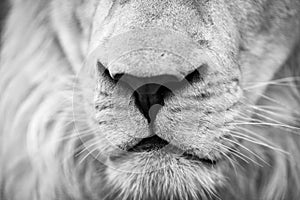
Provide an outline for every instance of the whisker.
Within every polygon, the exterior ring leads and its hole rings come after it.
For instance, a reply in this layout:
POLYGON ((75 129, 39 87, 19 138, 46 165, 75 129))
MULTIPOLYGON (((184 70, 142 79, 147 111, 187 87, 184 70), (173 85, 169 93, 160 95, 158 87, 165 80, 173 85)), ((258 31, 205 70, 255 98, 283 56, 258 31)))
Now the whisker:
MULTIPOLYGON (((239 118, 245 120, 243 121, 236 120, 235 122, 239 122, 243 123, 243 125, 258 125, 256 126, 262 125, 266 125, 275 126, 275 124, 266 124, 267 122, 260 119, 253 118, 247 117, 249 116, 244 117, 243 118, 241 113, 239 117, 239 118), (244 124, 246 123, 248 123, 249 124, 244 124)), ((299 127, 296 127, 288 125, 284 126, 286 124, 277 124, 276 128, 277 127, 283 130, 288 131, 288 133, 292 133, 296 135, 300 135, 300 133, 296 130, 300 129, 299 127), (289 130, 286 130, 287 129, 289 130)), ((242 126, 238 126, 236 127, 240 127, 242 126)), ((230 124, 232 124, 231 122, 230 124)))
POLYGON ((241 144, 232 140, 225 138, 223 139, 229 142, 233 143, 239 146, 247 151, 251 154, 253 155, 260 160, 266 164, 269 165, 269 163, 268 163, 262 158, 257 154, 250 150, 248 148, 241 144))
POLYGON ((247 85, 245 85, 246 88, 254 86, 254 88, 257 84, 258 86, 261 85, 263 86, 268 85, 277 84, 284 83, 282 84, 287 83, 285 84, 293 83, 300 80, 300 77, 298 76, 294 76, 290 77, 286 77, 278 79, 270 80, 270 81, 254 82, 248 82, 247 85))
MULTIPOLYGON (((261 122, 257 121, 259 122, 241 122, 243 121, 235 123, 229 123, 232 125, 257 125, 272 126, 286 128, 298 130, 300 130, 300 128, 296 127, 288 126, 290 125, 277 124, 273 123, 261 122)), ((300 134, 299 132, 298 134, 300 134)))
POLYGON ((89 146, 89 148, 85 148, 86 151, 87 149, 87 154, 81 158, 81 161, 80 159, 79 164, 81 164, 91 155, 98 149, 98 146, 97 146, 91 150, 90 149, 91 147, 96 145, 99 144, 99 141, 98 141, 92 145, 89 146))
POLYGON ((239 152, 236 150, 226 146, 227 145, 221 144, 223 147, 231 149, 230 150, 231 154, 239 158, 248 164, 249 164, 249 161, 250 161, 258 165, 259 166, 263 166, 261 165, 254 160, 245 155, 240 152, 239 152), (248 160, 246 160, 247 158, 248 160))
MULTIPOLYGON (((281 106, 287 109, 291 109, 290 108, 280 102, 275 99, 264 94, 260 94, 260 96, 267 100, 269 100, 271 102, 276 103, 276 104, 281 106)), ((255 93, 257 93, 256 91, 255 93)))
POLYGON ((283 153, 288 154, 287 152, 280 148, 278 148, 272 145, 269 145, 265 143, 263 143, 258 140, 249 139, 249 138, 242 136, 236 135, 235 133, 231 135, 233 135, 233 137, 241 139, 251 143, 259 145, 273 150, 283 153))
MULTIPOLYGON (((266 141, 266 143, 261 142, 263 141, 258 140, 258 138, 251 137, 247 135, 234 131, 231 131, 232 135, 237 138, 242 139, 255 144, 263 146, 269 148, 273 150, 280 151, 283 153, 285 152, 280 148, 278 148, 274 146, 268 141, 266 141)), ((255 134, 255 137, 260 135, 255 134)))
POLYGON ((73 139, 75 140, 80 139, 80 137, 94 136, 93 135, 93 133, 97 130, 95 129, 96 130, 90 129, 86 129, 88 130, 80 131, 80 133, 77 132, 69 134, 52 141, 52 142, 57 143, 63 142, 68 140, 72 141, 73 139))
POLYGON ((230 163, 234 170, 234 172, 237 178, 238 175, 236 165, 239 165, 239 163, 235 160, 231 158, 225 153, 221 152, 221 153, 230 163))
MULTIPOLYGON (((256 111, 255 115, 259 116, 271 121, 275 122, 279 124, 285 125, 289 127, 293 127, 289 125, 284 123, 285 122, 281 122, 270 117, 259 113, 257 112, 256 111)), ((255 108, 260 111, 265 111, 263 109, 255 108)), ((298 127, 294 127, 292 128, 296 128, 298 127)), ((266 110, 265 112, 267 112, 266 110)))

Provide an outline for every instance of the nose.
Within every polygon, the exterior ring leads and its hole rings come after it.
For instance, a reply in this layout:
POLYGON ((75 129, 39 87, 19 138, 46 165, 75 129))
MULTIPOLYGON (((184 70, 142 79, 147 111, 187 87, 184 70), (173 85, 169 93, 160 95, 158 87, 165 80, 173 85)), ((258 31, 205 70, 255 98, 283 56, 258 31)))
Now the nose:
POLYGON ((196 43, 192 39, 173 31, 163 30, 155 28, 132 30, 105 40, 97 50, 96 54, 97 59, 106 70, 111 78, 120 83, 126 84, 134 90, 133 95, 136 105, 147 119, 149 123, 154 119, 158 111, 164 104, 166 99, 175 89, 184 85, 184 81, 189 81, 190 77, 194 78, 194 71, 204 64, 208 63, 207 57, 203 55, 204 50, 196 43))
POLYGON ((120 84, 125 84, 133 89, 133 98, 134 96, 136 106, 148 121, 150 123, 155 119, 156 115, 161 107, 164 106, 164 99, 168 96, 172 94, 171 88, 177 83, 181 82, 177 77, 169 75, 162 75, 154 77, 143 78, 125 74, 123 75, 119 75, 120 79, 118 79, 120 84))
POLYGON ((150 77, 162 75, 173 75, 178 79, 182 80, 200 66, 209 62, 209 58, 206 54, 205 48, 194 41, 190 38, 176 32, 167 30, 163 30, 155 28, 149 28, 140 30, 140 29, 130 31, 117 35, 102 42, 100 46, 94 50, 98 61, 102 63, 107 69, 112 77, 116 76, 118 74, 130 74, 139 77, 150 77))

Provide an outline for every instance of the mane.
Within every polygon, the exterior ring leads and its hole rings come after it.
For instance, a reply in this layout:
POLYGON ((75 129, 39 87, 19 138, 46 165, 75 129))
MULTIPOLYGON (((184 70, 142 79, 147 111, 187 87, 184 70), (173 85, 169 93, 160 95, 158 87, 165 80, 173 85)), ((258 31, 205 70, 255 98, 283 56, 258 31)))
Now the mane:
POLYGON ((0 2, 0 39, 1 37, 2 29, 5 19, 6 16, 9 9, 8 2, 5 0, 4 0, 0 2))
MULTIPOLYGON (((41 198, 56 199, 57 195, 69 197, 76 199, 84 199, 84 193, 90 190, 81 188, 81 185, 91 186, 90 180, 84 174, 89 175, 88 161, 81 165, 75 165, 76 159, 81 160, 79 156, 75 158, 76 152, 81 151, 80 146, 74 126, 72 98, 75 75, 66 59, 50 23, 49 17, 50 13, 48 1, 39 0, 34 3, 27 1, 19 2, 14 0, 4 31, 0 70, 1 74, 0 87, 1 92, 0 103, 0 128, 1 154, 0 158, 1 168, 0 177, 1 183, 1 194, 0 199, 28 199, 41 198), (76 180, 83 175, 88 184, 83 184, 82 179, 76 180), (70 194, 59 194, 63 191, 70 194)), ((84 151, 81 156, 85 156, 84 151)))
POLYGON ((246 138, 242 143, 247 148, 245 154, 249 156, 253 162, 247 163, 242 161, 237 173, 230 169, 230 173, 229 177, 236 177, 230 179, 230 183, 226 185, 233 186, 230 188, 226 187, 220 196, 226 199, 242 199, 246 198, 251 199, 297 199, 300 194, 298 189, 300 185, 300 160, 300 143, 299 139, 300 115, 298 111, 300 104, 300 92, 299 88, 300 72, 300 58, 299 54, 300 50, 300 46, 298 42, 295 46, 290 55, 271 81, 264 83, 258 83, 260 86, 268 84, 268 87, 255 106, 251 106, 254 110, 251 122, 255 125, 250 125, 245 129, 247 134, 255 134, 258 140, 250 141, 246 138), (239 192, 235 189, 240 188, 239 192), (227 191, 231 188, 231 192, 227 191), (259 124, 264 123, 264 125, 259 124))
MULTIPOLYGON (((76 84, 76 75, 67 59, 50 22, 51 11, 48 6, 50 2, 46 0, 37 0, 33 3, 28 0, 14 0, 8 17, 3 36, 0 63, 0 114, 0 161, 1 165, 0 178, 0 199, 6 200, 21 199, 27 200, 36 199, 95 199, 110 191, 113 187, 106 184, 105 176, 102 172, 104 166, 93 158, 88 152, 78 137, 78 131, 83 137, 94 128, 86 120, 89 116, 82 110, 80 105, 74 105, 74 84, 76 84), (80 113, 79 120, 74 121, 74 108, 78 109, 75 113, 80 113)), ((257 104, 257 108, 270 107, 269 113, 267 109, 261 111, 265 117, 260 116, 258 110, 253 116, 253 120, 264 120, 277 126, 250 126, 248 130, 255 131, 258 139, 263 141, 265 145, 261 145, 254 141, 239 141, 252 152, 242 152, 255 162, 248 162, 237 159, 236 167, 233 171, 230 162, 224 170, 228 180, 222 187, 218 189, 217 194, 224 199, 247 199, 251 200, 264 199, 297 199, 300 195, 300 122, 299 118, 300 96, 299 84, 300 80, 300 45, 296 44, 294 49, 286 62, 271 81, 263 84, 268 84, 268 88, 257 104)))

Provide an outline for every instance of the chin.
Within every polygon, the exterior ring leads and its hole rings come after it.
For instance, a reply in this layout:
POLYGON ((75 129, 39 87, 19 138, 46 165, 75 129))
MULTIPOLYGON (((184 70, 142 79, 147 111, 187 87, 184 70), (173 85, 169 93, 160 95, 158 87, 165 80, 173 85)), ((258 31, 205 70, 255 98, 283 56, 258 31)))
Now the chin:
POLYGON ((152 199, 194 199, 209 198, 208 193, 212 198, 216 193, 216 187, 223 185, 225 180, 221 173, 220 163, 213 163, 209 161, 204 161, 196 157, 185 156, 171 152, 168 150, 151 150, 151 151, 136 153, 132 153, 129 155, 122 155, 116 158, 112 158, 107 162, 106 177, 106 183, 108 187, 111 187, 107 192, 108 199, 152 199))

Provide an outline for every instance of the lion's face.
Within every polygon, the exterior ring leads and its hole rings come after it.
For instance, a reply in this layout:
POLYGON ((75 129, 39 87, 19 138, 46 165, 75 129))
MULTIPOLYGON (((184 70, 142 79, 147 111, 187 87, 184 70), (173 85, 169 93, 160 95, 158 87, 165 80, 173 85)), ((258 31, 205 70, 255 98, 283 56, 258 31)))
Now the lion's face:
MULTIPOLYGON (((49 9, 50 23, 66 59, 78 77, 74 91, 73 107, 74 119, 78 133, 78 139, 85 147, 97 162, 93 175, 92 189, 102 197, 109 199, 120 197, 124 199, 192 199, 213 197, 217 190, 225 185, 228 174, 238 173, 233 168, 236 162, 243 167, 249 162, 257 163, 262 158, 241 142, 247 141, 260 147, 260 143, 244 125, 250 124, 254 106, 265 92, 267 84, 255 88, 255 84, 270 81, 288 57, 299 34, 299 14, 300 4, 298 0, 160 0, 53 0, 49 9), (254 157, 246 156, 242 151, 247 152, 254 157), (243 130, 249 133, 243 136, 243 130)), ((274 146, 264 144, 270 149, 274 146)))
MULTIPOLYGON (((248 121, 250 115, 249 104, 254 104, 264 90, 264 86, 251 93, 247 93, 246 87, 253 82, 261 82, 270 80, 281 65, 282 60, 289 52, 289 48, 297 34, 286 31, 292 28, 292 23, 285 25, 275 24, 280 20, 284 21, 292 12, 296 1, 287 5, 287 1, 278 1, 270 6, 278 7, 283 5, 290 6, 282 10, 271 9, 273 13, 268 13, 266 0, 256 1, 245 0, 237 1, 214 1, 174 0, 162 1, 154 0, 148 1, 136 0, 122 1, 103 0, 99 1, 79 2, 76 8, 68 13, 60 12, 54 16, 54 21, 59 27, 74 25, 60 17, 75 15, 82 34, 64 32, 77 39, 80 46, 80 52, 69 54, 74 66, 79 64, 72 55, 82 55, 83 68, 77 71, 82 82, 90 82, 89 87, 82 89, 94 94, 86 99, 94 131, 93 138, 86 141, 86 146, 106 167, 104 171, 107 184, 127 195, 135 195, 143 190, 144 196, 153 195, 153 191, 180 197, 185 190, 186 197, 195 197, 213 191, 216 186, 223 184, 222 170, 233 155, 243 158, 235 149, 240 147, 232 137, 232 130, 248 121), (266 17, 270 20, 266 25, 266 17), (147 190, 142 188, 147 185, 147 190)), ((70 2, 56 1, 57 10, 66 10, 70 2)), ((61 40, 68 43, 61 32, 61 40)), ((72 52, 71 48, 66 48, 66 52, 72 52)))

